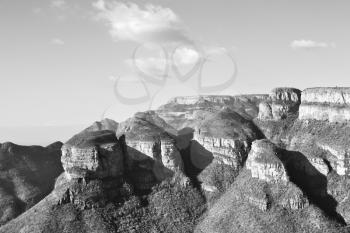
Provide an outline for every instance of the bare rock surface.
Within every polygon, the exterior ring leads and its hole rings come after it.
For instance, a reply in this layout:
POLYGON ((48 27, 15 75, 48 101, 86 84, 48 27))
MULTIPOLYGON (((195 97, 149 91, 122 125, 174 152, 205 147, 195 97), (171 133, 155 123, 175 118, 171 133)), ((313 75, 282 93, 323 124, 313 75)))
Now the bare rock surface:
POLYGON ((269 95, 269 99, 259 104, 259 111, 258 120, 271 120, 278 121, 287 118, 289 114, 297 112, 299 105, 301 101, 300 97, 301 95, 301 91, 297 89, 293 88, 274 88, 269 95))
POLYGON ((246 166, 252 173, 252 177, 257 178, 264 181, 271 182, 282 182, 286 183, 289 179, 287 175, 287 172, 282 161, 278 157, 278 153, 279 153, 278 149, 274 144, 269 141, 265 139, 266 140, 258 140, 253 142, 252 147, 247 159, 246 166))
MULTIPOLYGON (((135 170, 131 168, 135 166, 140 166, 144 169, 152 172, 159 181, 163 180, 167 177, 171 176, 174 172, 183 171, 184 167, 181 155, 176 145, 176 139, 177 131, 169 125, 153 111, 147 111, 149 112, 136 113, 133 117, 128 119, 124 122, 120 123, 119 127, 117 131, 117 135, 124 135, 127 147, 126 152, 126 163, 129 170, 135 170)), ((135 179, 141 181, 137 183, 149 183, 147 182, 142 182, 142 177, 133 176, 135 179)))
POLYGON ((101 178, 122 176, 124 169, 124 162, 123 145, 116 137, 114 131, 92 131, 90 132, 86 132, 76 135, 66 143, 62 148, 62 156, 61 161, 66 174, 69 179, 78 178, 101 178))
POLYGON ((302 103, 300 107, 299 119, 304 120, 310 119, 311 120, 319 120, 333 122, 345 122, 350 120, 350 88, 328 87, 330 88, 310 88, 303 91, 302 96, 302 103))

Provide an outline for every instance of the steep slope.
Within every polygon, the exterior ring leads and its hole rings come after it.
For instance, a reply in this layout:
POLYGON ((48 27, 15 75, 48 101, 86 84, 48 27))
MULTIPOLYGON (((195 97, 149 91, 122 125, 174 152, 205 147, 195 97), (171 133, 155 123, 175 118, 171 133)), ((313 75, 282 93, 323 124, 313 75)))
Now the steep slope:
POLYGON ((7 143, 0 144, 0 226, 28 209, 39 201, 49 193, 53 188, 55 180, 63 170, 60 161, 61 154, 60 152, 62 143, 58 142, 45 147, 35 146, 20 146, 9 142, 7 143))
POLYGON ((260 103, 259 108, 259 112, 258 117, 254 120, 255 124, 259 127, 267 138, 273 141, 281 146, 285 146, 285 141, 289 131, 298 117, 298 112, 301 101, 301 91, 297 89, 293 88, 276 88, 271 91, 268 99, 260 103))
POLYGON ((139 184, 130 179, 130 173, 137 173, 141 167, 134 166, 131 171, 127 166, 128 156, 124 136, 118 139, 113 131, 95 131, 86 132, 76 135, 65 144, 62 149, 62 162, 65 172, 57 179, 54 190, 38 204, 0 228, 0 233, 17 232, 35 233, 40 232, 44 233, 53 232, 71 232, 82 233, 97 232, 101 233, 118 232, 170 232, 187 232, 192 231, 195 221, 203 211, 205 203, 201 194, 188 183, 182 183, 185 179, 180 172, 164 181, 161 185, 157 185, 146 194, 135 191, 139 184), (169 211, 172 215, 167 216, 162 214, 169 211), (175 216, 179 221, 172 222, 175 216))
POLYGON ((347 228, 331 218, 315 203, 309 203, 309 199, 299 185, 300 180, 294 177, 293 165, 301 159, 292 154, 286 154, 281 150, 267 140, 261 140, 253 143, 251 152, 248 156, 246 168, 242 170, 229 190, 209 209, 204 218, 197 227, 195 232, 225 233, 244 232, 308 232, 348 232, 347 228))
POLYGON ((204 189, 215 196, 217 191, 222 192, 231 184, 246 160, 247 155, 250 149, 251 142, 255 140, 263 137, 258 128, 251 121, 246 119, 234 111, 228 108, 224 108, 215 112, 206 112, 201 115, 199 115, 192 127, 194 127, 193 132, 193 138, 191 142, 189 156, 192 160, 192 164, 200 171, 198 178, 204 189))
MULTIPOLYGON (((162 180, 166 177, 170 176, 177 171, 183 171, 183 162, 179 151, 176 146, 176 137, 177 131, 169 125, 153 111, 135 113, 133 117, 120 124, 116 135, 124 135, 127 146, 127 165, 130 170, 134 170, 134 166, 150 171, 155 175, 156 180, 150 183, 150 186, 154 185, 154 182, 162 180)), ((129 176, 141 185, 145 185, 146 190, 150 180, 145 182, 143 174, 133 173, 129 176)), ((141 172, 143 170, 137 169, 141 172)))

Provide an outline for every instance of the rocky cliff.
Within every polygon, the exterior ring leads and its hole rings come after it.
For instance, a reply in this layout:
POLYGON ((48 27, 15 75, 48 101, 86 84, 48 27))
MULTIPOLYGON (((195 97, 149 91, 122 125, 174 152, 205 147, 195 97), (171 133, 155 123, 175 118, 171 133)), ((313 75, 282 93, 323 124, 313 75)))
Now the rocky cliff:
POLYGON ((303 91, 302 96, 302 103, 300 107, 299 114, 299 119, 304 120, 311 119, 315 120, 319 120, 333 122, 345 122, 350 120, 350 109, 349 105, 350 101, 350 88, 311 88, 303 91))
POLYGON ((154 112, 150 111, 151 112, 139 113, 135 114, 135 116, 121 123, 117 133, 119 135, 125 135, 125 138, 127 146, 127 160, 128 166, 133 166, 134 161, 140 162, 151 159, 154 161, 154 167, 149 169, 153 170, 160 180, 163 180, 166 175, 178 171, 183 171, 183 162, 179 151, 176 145, 176 136, 177 132, 174 128, 170 126, 154 112))
POLYGON ((297 89, 293 88, 277 88, 272 90, 268 100, 260 103, 259 108, 259 112, 258 119, 263 120, 274 120, 276 121, 287 118, 289 114, 297 112, 300 103, 300 99, 301 91, 297 89))
POLYGON ((113 131, 93 131, 76 135, 66 143, 62 148, 62 156, 61 158, 62 164, 68 179, 87 178, 98 178, 115 177, 123 175, 124 165, 123 142, 118 141, 113 131))
MULTIPOLYGON (((65 172, 58 177, 53 191, 32 208, 0 228, 0 233, 15 232, 191 232, 205 233, 248 232, 318 232, 349 232, 346 224, 350 224, 350 125, 345 110, 350 100, 348 88, 319 88, 307 89, 303 93, 293 88, 276 88, 268 95, 177 97, 157 110, 138 113, 120 124, 107 120, 97 122, 65 143, 62 149, 62 164, 65 172)), ((0 179, 22 182, 22 177, 15 179, 17 170, 10 168, 2 173, 7 164, 16 164, 22 169, 41 170, 28 157, 0 156, 0 179)), ((11 186, 1 180, 0 189, 0 216, 12 216, 12 204, 28 193, 30 200, 32 194, 15 186, 15 192, 21 192, 13 199, 10 192, 4 193, 11 186)), ((4 145, 7 154, 21 154, 17 147, 4 145)), ((45 149, 57 148, 53 145, 45 149)), ((52 169, 48 162, 47 169, 52 169)))
POLYGON ((253 142, 251 151, 250 152, 246 164, 247 169, 251 171, 253 178, 258 178, 258 179, 273 183, 276 182, 286 183, 289 179, 284 165, 277 155, 279 154, 277 147, 272 143, 267 140, 259 140, 253 142))

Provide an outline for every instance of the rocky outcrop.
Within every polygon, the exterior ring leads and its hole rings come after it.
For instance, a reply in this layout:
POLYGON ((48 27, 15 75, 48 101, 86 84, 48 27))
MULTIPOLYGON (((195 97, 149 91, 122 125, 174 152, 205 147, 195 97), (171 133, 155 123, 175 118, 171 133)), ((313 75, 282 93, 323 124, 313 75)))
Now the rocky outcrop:
POLYGON ((184 168, 183 162, 175 140, 177 132, 174 128, 170 126, 152 110, 144 113, 136 113, 134 117, 130 118, 124 122, 120 123, 119 127, 117 131, 117 135, 125 135, 125 139, 127 147, 126 152, 126 162, 128 170, 135 170, 140 169, 146 171, 143 174, 151 172, 154 176, 152 177, 145 175, 137 176, 132 174, 136 183, 146 189, 151 188, 154 184, 153 178, 155 177, 159 182, 171 176, 178 171, 182 172, 184 168))
POLYGON ((268 100, 260 103, 259 107, 259 111, 258 120, 273 120, 277 121, 286 118, 289 114, 297 112, 300 103, 300 99, 301 91, 297 89, 293 88, 277 88, 272 90, 268 100))
POLYGON ((350 100, 350 88, 339 88, 312 88, 304 90, 302 94, 302 103, 300 107, 299 114, 299 120, 305 120, 309 119, 333 122, 346 122, 350 120, 350 106, 349 108, 350 100))
POLYGON ((336 172, 340 175, 348 175, 350 172, 350 150, 349 146, 350 144, 349 135, 350 125, 346 123, 332 123, 327 121, 309 120, 299 120, 295 122, 289 134, 288 145, 288 149, 302 152, 320 173, 326 175, 332 170, 336 172))
POLYGON ((261 137, 260 132, 251 121, 246 119, 237 113, 228 108, 224 108, 217 112, 211 114, 207 114, 205 118, 198 120, 196 125, 193 139, 200 143, 204 148, 212 153, 217 160, 236 169, 243 166, 243 164, 247 156, 252 141, 261 137))
POLYGON ((252 172, 252 177, 257 178, 261 180, 273 183, 280 182, 285 183, 289 181, 286 170, 283 163, 278 157, 278 148, 274 144, 267 140, 258 140, 253 142, 251 150, 249 154, 246 163, 246 167, 252 172))
POLYGON ((176 142, 174 139, 168 138, 170 139, 165 139, 161 140, 161 161, 164 166, 170 170, 175 172, 178 171, 184 171, 184 165, 179 151, 176 146, 176 142))
POLYGON ((242 141, 238 139, 222 138, 203 136, 197 132, 194 135, 193 141, 194 139, 199 143, 207 150, 211 152, 217 160, 236 169, 240 166, 242 166, 247 156, 247 152, 249 149, 249 145, 247 141, 242 141))
POLYGON ((96 178, 117 177, 122 175, 124 170, 124 161, 123 146, 116 137, 113 131, 95 131, 87 132, 75 136, 66 143, 62 148, 62 156, 61 158, 62 164, 68 179, 83 178, 96 178))

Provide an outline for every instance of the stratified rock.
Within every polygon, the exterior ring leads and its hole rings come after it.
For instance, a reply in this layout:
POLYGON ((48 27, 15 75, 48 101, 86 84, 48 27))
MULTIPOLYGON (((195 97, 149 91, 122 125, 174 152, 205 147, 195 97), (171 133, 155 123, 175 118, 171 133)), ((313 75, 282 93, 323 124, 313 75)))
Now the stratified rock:
POLYGON ((252 173, 252 177, 257 178, 261 180, 274 183, 275 182, 280 182, 284 183, 288 182, 288 178, 286 170, 283 163, 278 157, 279 152, 277 147, 272 143, 265 139, 263 140, 258 140, 253 142, 252 147, 247 159, 246 166, 252 173))
POLYGON ((173 139, 170 138, 166 139, 162 139, 161 142, 161 159, 162 163, 164 166, 172 171, 183 171, 184 169, 184 165, 180 153, 176 147, 176 141, 173 139))
POLYGON ((270 97, 273 101, 292 102, 296 103, 300 102, 301 91, 295 88, 288 88, 282 87, 284 88, 277 88, 273 89, 271 95, 270 93, 270 97))
POLYGON ((237 113, 229 109, 226 108, 214 113, 208 113, 202 117, 204 119, 199 119, 195 127, 194 140, 198 141, 204 148, 213 153, 214 157, 226 164, 236 168, 243 165, 250 147, 250 143, 261 136, 260 132, 251 121, 244 118, 237 113))
POLYGON ((300 104, 301 91, 297 89, 293 88, 277 88, 273 89, 269 97, 269 99, 263 102, 259 106, 259 111, 258 120, 272 120, 276 121, 287 118, 289 114, 296 113, 300 104))
POLYGON ((345 122, 350 120, 350 88, 328 87, 330 88, 310 88, 303 91, 302 96, 302 103, 300 107, 299 114, 299 119, 302 120, 308 120, 306 119, 334 122, 345 122))
POLYGON ((61 161, 66 174, 69 179, 80 178, 101 178, 122 176, 124 169, 123 150, 123 146, 116 137, 114 131, 93 131, 91 132, 86 132, 76 135, 66 143, 62 148, 62 156, 61 161))
POLYGON ((136 164, 141 163, 143 168, 153 172, 158 179, 158 180, 162 180, 166 177, 170 176, 177 171, 183 171, 183 164, 180 153, 177 148, 175 139, 177 132, 174 128, 170 126, 153 111, 147 111, 149 112, 138 113, 124 122, 121 122, 116 135, 125 135, 125 140, 128 147, 127 150, 127 162, 129 169, 136 164))

